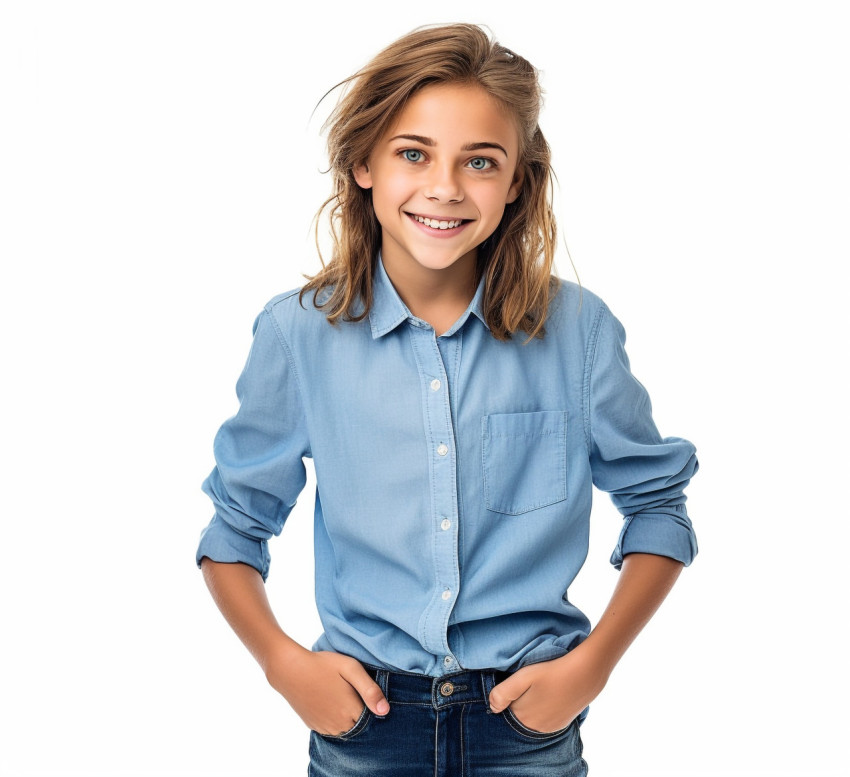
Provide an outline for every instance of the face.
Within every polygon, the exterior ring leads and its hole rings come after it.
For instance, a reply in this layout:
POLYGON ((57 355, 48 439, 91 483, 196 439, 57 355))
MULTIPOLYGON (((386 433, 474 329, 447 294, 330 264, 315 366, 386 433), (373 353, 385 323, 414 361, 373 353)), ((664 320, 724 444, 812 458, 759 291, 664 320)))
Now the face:
POLYGON ((385 266, 412 275, 434 277, 461 263, 473 269, 478 246, 498 227, 506 205, 516 199, 522 182, 516 178, 519 138, 511 115, 478 86, 436 85, 424 88, 411 98, 392 126, 379 141, 365 164, 354 169, 355 181, 363 188, 371 188, 375 213, 382 228, 382 255, 385 266))

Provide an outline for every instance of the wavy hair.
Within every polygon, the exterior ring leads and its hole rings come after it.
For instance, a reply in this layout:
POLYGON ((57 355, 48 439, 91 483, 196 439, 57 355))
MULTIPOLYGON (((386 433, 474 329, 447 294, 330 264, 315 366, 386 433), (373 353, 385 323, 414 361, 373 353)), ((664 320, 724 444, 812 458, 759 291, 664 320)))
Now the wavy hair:
POLYGON ((436 84, 477 85, 501 103, 515 119, 519 138, 517 173, 523 177, 517 200, 507 205, 497 229, 477 250, 476 284, 484 276, 483 313, 493 336, 505 341, 521 329, 531 338, 544 336, 547 310, 559 280, 552 274, 556 237, 556 225, 552 208, 553 175, 549 148, 537 122, 543 97, 536 69, 526 60, 498 43, 476 24, 453 24, 418 28, 389 45, 359 71, 332 88, 347 87, 325 124, 333 192, 318 210, 315 220, 316 242, 323 268, 302 287, 300 300, 308 290, 315 290, 313 305, 325 311, 329 322, 362 320, 371 309, 373 276, 381 240, 381 228, 373 209, 371 190, 358 187, 352 171, 366 160, 412 96, 423 87, 436 84), (319 247, 319 223, 327 210, 334 249, 327 265, 319 247))

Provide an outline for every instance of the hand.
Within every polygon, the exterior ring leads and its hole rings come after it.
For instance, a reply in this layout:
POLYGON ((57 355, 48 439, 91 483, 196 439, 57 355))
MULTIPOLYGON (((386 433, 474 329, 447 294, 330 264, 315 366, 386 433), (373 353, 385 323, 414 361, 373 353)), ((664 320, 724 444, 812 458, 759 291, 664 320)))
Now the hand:
POLYGON ((301 648, 297 652, 281 655, 279 659, 270 661, 265 674, 270 684, 285 697, 293 709, 309 728, 320 734, 336 736, 352 729, 366 706, 377 715, 385 715, 389 710, 389 705, 380 688, 356 659, 333 652, 314 652, 301 648))
POLYGON ((517 719, 527 728, 544 733, 557 731, 568 726, 601 691, 606 684, 610 671, 581 645, 559 659, 527 665, 519 670, 492 689, 489 697, 490 709, 497 714, 509 707, 517 719))

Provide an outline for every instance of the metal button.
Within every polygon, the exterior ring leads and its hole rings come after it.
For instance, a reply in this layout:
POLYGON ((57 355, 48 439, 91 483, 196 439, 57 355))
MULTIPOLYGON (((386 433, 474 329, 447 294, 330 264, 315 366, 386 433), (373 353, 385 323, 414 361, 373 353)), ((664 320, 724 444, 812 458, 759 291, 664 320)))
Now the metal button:
POLYGON ((441 456, 445 456, 448 452, 448 447, 443 443, 441 443, 437 448, 437 453, 441 456))
POLYGON ((451 527, 451 522, 448 518, 444 518, 441 523, 440 525, 442 530, 446 531, 447 530, 451 527))
POLYGON ((441 381, 438 379, 433 379, 430 384, 430 386, 433 391, 437 391, 440 389, 441 385, 441 381))
POLYGON ((454 692, 454 688, 453 684, 449 682, 445 682, 440 686, 439 690, 441 694, 445 697, 451 696, 454 692))

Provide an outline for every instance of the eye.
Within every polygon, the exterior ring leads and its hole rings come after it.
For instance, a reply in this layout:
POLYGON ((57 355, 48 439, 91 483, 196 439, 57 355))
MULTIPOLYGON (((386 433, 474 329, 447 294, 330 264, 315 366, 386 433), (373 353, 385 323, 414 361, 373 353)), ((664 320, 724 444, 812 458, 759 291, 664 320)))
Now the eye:
POLYGON ((494 163, 490 159, 482 157, 477 157, 470 160, 469 164, 473 169, 478 170, 485 170, 490 169, 494 167, 494 163))
POLYGON ((407 149, 402 152, 403 158, 410 162, 416 163, 421 161, 423 157, 423 153, 421 151, 414 149, 407 149))

